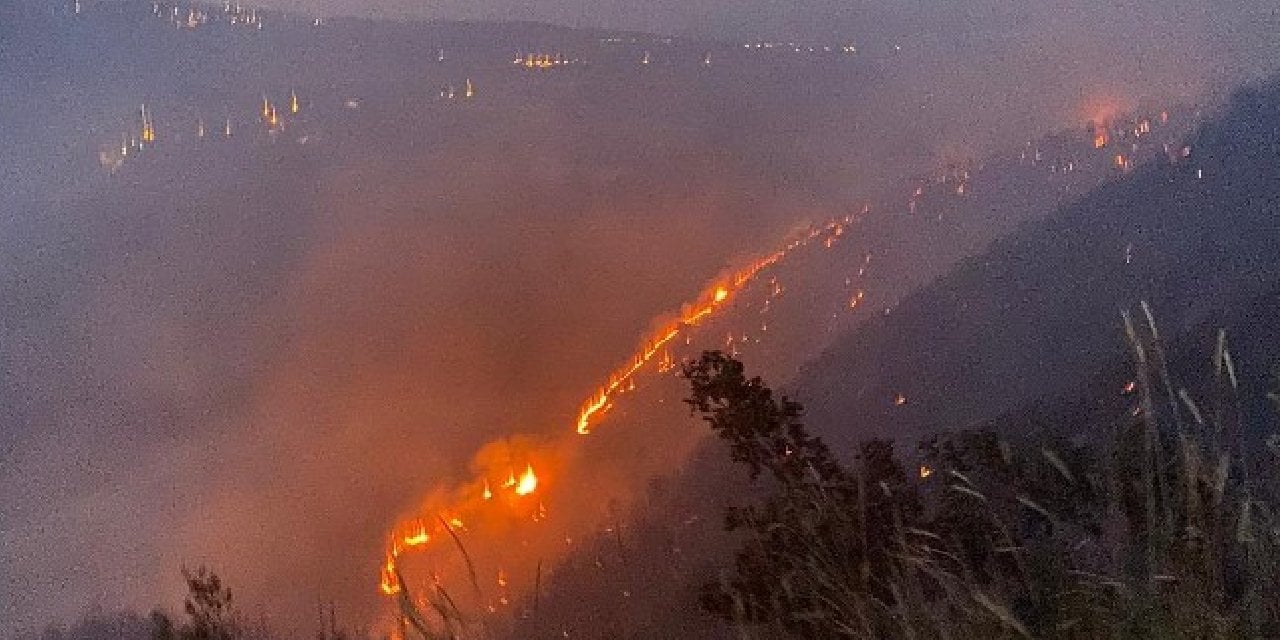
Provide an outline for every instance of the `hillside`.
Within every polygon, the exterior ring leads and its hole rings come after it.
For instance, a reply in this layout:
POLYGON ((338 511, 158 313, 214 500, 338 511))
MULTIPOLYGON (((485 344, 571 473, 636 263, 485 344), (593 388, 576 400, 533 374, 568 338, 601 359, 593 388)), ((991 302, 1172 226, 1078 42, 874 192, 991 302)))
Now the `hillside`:
POLYGON ((1175 335, 1206 322, 1271 290, 1280 277, 1280 248, 1275 244, 1280 182, 1274 159, 1280 148, 1280 90, 1274 82, 1239 92, 1218 119, 1200 129, 1187 143, 1187 157, 1148 166, 1091 193, 1045 220, 993 245, 987 253, 965 260, 959 268, 908 298, 891 313, 842 338, 805 369, 794 385, 810 410, 811 421, 830 439, 845 444, 871 436, 913 437, 936 429, 984 421, 1035 397, 1056 395, 1083 383, 1100 365, 1124 354, 1119 312, 1149 300, 1166 333, 1175 335))
MULTIPOLYGON (((979 425, 1030 437, 1083 438, 1125 415, 1133 401, 1121 389, 1134 376, 1121 329, 1120 310, 1151 299, 1162 330, 1170 336, 1174 368, 1190 382, 1206 373, 1220 327, 1228 332, 1250 403, 1272 379, 1264 365, 1276 357, 1275 327, 1280 326, 1280 250, 1271 243, 1280 179, 1270 158, 1280 150, 1280 90, 1272 85, 1245 91, 1189 138, 1190 155, 1175 162, 1157 161, 1101 185, 1042 221, 1030 223, 904 300, 892 310, 843 335, 790 385, 835 451, 848 455, 858 441, 874 436, 912 436, 979 425), (906 404, 894 406, 894 393, 903 393, 906 404)), ((551 637, 556 630, 600 629, 638 639, 694 634, 706 637, 735 637, 734 629, 692 606, 700 585, 718 580, 737 538, 721 531, 725 507, 747 503, 756 494, 719 441, 709 441, 678 476, 656 483, 632 515, 613 520, 607 532, 569 558, 548 581, 533 613, 517 626, 515 637, 551 637)), ((981 203, 967 214, 1000 217, 999 200, 973 196, 981 203)), ((1025 176, 1002 184, 1005 194, 1033 188, 1035 181, 1025 176)), ((900 448, 910 458, 910 444, 900 448)))

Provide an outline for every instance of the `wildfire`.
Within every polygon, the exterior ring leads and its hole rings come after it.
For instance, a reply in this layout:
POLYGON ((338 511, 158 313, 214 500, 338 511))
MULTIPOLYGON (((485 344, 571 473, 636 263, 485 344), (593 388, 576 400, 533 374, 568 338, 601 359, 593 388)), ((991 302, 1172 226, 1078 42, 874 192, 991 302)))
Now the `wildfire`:
POLYGON ((141 143, 153 143, 156 139, 154 126, 145 104, 141 105, 141 113, 142 127, 140 137, 141 143))
MULTIPOLYGON (((473 483, 459 491, 457 500, 451 504, 431 507, 396 526, 388 542, 385 559, 380 568, 379 590, 390 597, 400 594, 404 588, 398 564, 404 552, 439 544, 466 531, 464 520, 475 525, 477 531, 484 528, 489 514, 500 514, 540 522, 547 518, 547 508, 543 500, 545 478, 535 471, 535 460, 530 460, 525 452, 504 450, 498 455, 500 462, 490 457, 485 469, 473 483), (507 472, 499 483, 491 483, 492 478, 502 478, 500 469, 507 472)), ((812 240, 844 233, 843 225, 855 222, 851 215, 809 230, 807 234, 731 273, 707 287, 694 303, 686 306, 679 315, 649 336, 627 362, 607 377, 604 382, 583 404, 576 423, 576 433, 587 434, 610 407, 616 395, 636 388, 636 375, 652 361, 657 374, 668 371, 676 365, 668 345, 683 333, 688 343, 690 329, 714 314, 762 272, 812 240)), ((779 295, 781 288, 776 279, 771 281, 771 296, 779 295)), ((266 101, 265 109, 269 117, 275 109, 266 101)))
POLYGON ((576 60, 566 57, 561 54, 537 53, 528 53, 526 54, 517 54, 513 61, 514 64, 529 69, 548 69, 577 62, 576 60))
MULTIPOLYGON (((585 436, 591 433, 593 421, 608 411, 613 396, 621 390, 634 388, 633 377, 660 353, 665 353, 664 347, 688 328, 696 326, 714 313, 717 309, 730 300, 733 294, 755 279, 760 272, 782 260, 787 254, 824 234, 836 233, 845 224, 852 223, 853 219, 851 215, 838 220, 834 220, 819 228, 812 229, 805 238, 791 242, 785 248, 764 256, 738 271, 724 281, 712 285, 699 298, 700 302, 690 307, 676 320, 668 324, 651 336, 624 366, 614 371, 603 385, 582 404, 576 424, 576 432, 585 436)), ((659 373, 664 368, 659 362, 659 373)))
POLYGON ((430 541, 431 537, 427 532, 425 526, 420 522, 416 531, 410 535, 404 536, 402 540, 405 546, 411 547, 423 545, 430 541))
MULTIPOLYGON (((540 457, 529 458, 526 452, 501 442, 498 456, 477 456, 477 460, 487 460, 472 482, 452 492, 441 493, 445 502, 433 503, 394 527, 388 537, 385 558, 379 569, 381 593, 391 596, 401 594, 410 583, 401 578, 400 563, 404 553, 436 548, 467 535, 482 536, 498 523, 504 528, 518 523, 543 522, 547 517, 548 487, 563 478, 556 465, 545 465, 540 457)), ((682 334, 686 345, 692 344, 691 330, 715 315, 765 271, 812 241, 831 248, 857 219, 853 214, 810 229, 807 233, 790 239, 777 250, 764 255, 739 270, 716 279, 678 313, 643 339, 635 352, 608 375, 583 401, 574 426, 577 434, 591 434, 622 393, 636 389, 638 380, 644 373, 661 374, 675 368, 674 343, 682 334)), ((866 293, 849 278, 844 281, 851 294, 847 304, 850 309, 867 305, 866 293)), ((775 276, 767 275, 761 290, 771 299, 781 295, 784 289, 775 276)), ((530 55, 516 57, 515 64, 531 67, 555 64, 547 57, 530 55)), ((1108 129, 1099 125, 1092 130, 1096 147, 1110 145, 1108 129)), ((893 407, 906 407, 909 398, 903 392, 892 392, 887 399, 893 407)), ((874 256, 867 252, 857 266, 857 277, 865 276, 874 256)), ((1123 168, 1131 165, 1132 159, 1108 151, 1105 156, 1123 168)), ((929 478, 940 470, 921 464, 915 471, 921 479, 929 478)), ((727 342, 732 347, 748 341, 746 333, 730 333, 727 342)), ((498 575, 500 587, 510 577, 500 568, 498 575)), ((574 439, 567 431, 556 444, 564 444, 574 439)), ((923 197, 924 188, 919 187, 911 203, 923 197)), ((1136 385, 1130 381, 1122 392, 1132 393, 1136 385)), ((967 191, 966 175, 956 191, 967 191)), ((565 545, 573 545, 573 537, 564 535, 565 545)), ((1145 132, 1151 126, 1140 122, 1139 129, 1145 132)), ((760 325, 761 333, 768 331, 768 322, 760 325)), ((766 298, 761 314, 770 309, 766 298)), ((268 116, 274 109, 265 100, 268 116)), ((1181 154, 1188 157, 1192 150, 1185 148, 1181 154)), ((498 602, 507 603, 505 594, 498 602)))
POLYGON ((524 472, 521 476, 514 490, 517 495, 523 496, 531 494, 536 490, 538 483, 538 479, 530 463, 524 472))
POLYGON ((387 559, 381 568, 380 584, 379 585, 380 591, 389 596, 398 594, 400 591, 399 581, 397 575, 397 568, 394 555, 388 555, 387 559))

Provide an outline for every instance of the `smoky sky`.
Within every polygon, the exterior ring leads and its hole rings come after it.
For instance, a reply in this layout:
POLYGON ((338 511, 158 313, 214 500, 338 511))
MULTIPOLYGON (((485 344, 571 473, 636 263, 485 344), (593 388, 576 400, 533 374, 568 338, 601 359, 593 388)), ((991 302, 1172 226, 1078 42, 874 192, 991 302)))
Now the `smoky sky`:
POLYGON ((270 0, 263 4, 324 15, 396 16, 448 20, 530 20, 575 26, 639 30, 706 37, 775 37, 814 40, 887 41, 917 37, 1011 40, 1069 34, 1084 42, 1119 44, 1114 39, 1210 38, 1236 44, 1267 45, 1266 24, 1274 24, 1276 7, 1266 0, 1221 1, 1193 0, 1107 2, 1100 0, 1021 2, 1014 0, 975 0, 949 3, 930 0, 865 1, 815 0, 804 2, 780 2, 769 0, 660 0, 655 2, 559 0, 528 2, 505 0, 459 1, 375 0, 369 3, 346 0, 270 0))
MULTIPOLYGON (((866 45, 869 63, 843 68, 729 66, 721 85, 703 70, 641 76, 632 69, 593 68, 580 76, 504 76, 458 66, 423 72, 418 49, 380 51, 359 65, 342 65, 373 42, 292 59, 290 49, 219 49, 213 40, 156 55, 143 40, 90 33, 102 53, 132 48, 98 68, 66 38, 56 44, 86 70, 110 77, 99 86, 54 66, 34 73, 39 56, 7 46, 13 33, 0 24, 0 68, 15 84, 0 87, 4 116, 3 175, 21 177, 21 198, 7 198, 0 219, 0 378, 4 428, 0 460, 0 634, 90 610, 174 603, 182 563, 214 563, 258 611, 286 621, 309 620, 317 599, 336 598, 355 622, 376 605, 376 567, 387 527, 442 479, 465 477, 472 457, 486 442, 511 433, 556 434, 567 429, 584 394, 628 355, 645 329, 744 257, 770 250, 796 226, 845 211, 851 202, 945 161, 1015 144, 1057 127, 1079 127, 1098 111, 1205 98, 1272 67, 1278 59, 1277 12, 1270 2, 761 2, 387 2, 267 2, 268 6, 326 15, 534 21, 731 39, 774 38, 866 45), (111 178, 92 172, 100 144, 115 141, 141 101, 152 100, 163 137, 192 126, 196 114, 254 113, 261 93, 281 99, 295 85, 316 117, 306 137, 251 144, 247 133, 222 147, 163 146, 111 178), (470 112, 437 105, 427 96, 473 77, 481 94, 470 112), (218 92, 197 90, 206 75, 218 77, 218 92), (179 88, 163 93, 153 84, 173 77, 179 88)), ((525 41, 489 43, 501 57, 525 41)), ((43 32, 18 40, 37 51, 43 32)), ((413 46, 435 52, 429 38, 412 38, 413 46)))

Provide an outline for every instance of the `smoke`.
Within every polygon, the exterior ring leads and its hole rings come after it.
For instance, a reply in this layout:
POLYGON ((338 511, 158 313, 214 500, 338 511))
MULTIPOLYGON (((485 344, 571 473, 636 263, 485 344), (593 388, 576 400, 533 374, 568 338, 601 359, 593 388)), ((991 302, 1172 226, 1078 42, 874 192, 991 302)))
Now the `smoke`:
MULTIPOLYGON (((454 503, 479 475, 498 477, 525 459, 539 470, 549 517, 567 529, 590 529, 658 472, 677 465, 695 438, 673 396, 658 411, 624 418, 633 427, 583 442, 571 433, 580 402, 632 352, 641 334, 743 258, 769 251, 801 221, 818 221, 923 167, 1025 140, 1052 126, 1078 125, 1106 110, 1199 96, 1247 73, 1238 63, 1256 50, 1218 38, 1228 17, 1196 5, 1171 9, 1156 3, 1101 7, 987 3, 954 10, 925 3, 889 10, 770 9, 743 2, 728 5, 664 4, 644 13, 620 4, 592 9, 592 22, 716 34, 793 33, 868 40, 865 66, 734 63, 713 81, 700 72, 582 77, 538 86, 480 78, 478 107, 461 115, 424 101, 435 77, 368 89, 358 110, 327 113, 306 143, 235 144, 200 152, 158 149, 106 183, 20 207, 6 218, 0 324, 5 433, 0 461, 0 617, 21 629, 76 615, 91 605, 143 607, 176 602, 181 564, 209 563, 222 573, 251 614, 286 628, 305 628, 317 600, 336 600, 348 622, 369 621, 378 610, 377 573, 389 532, 402 517, 454 503)), ((440 17, 524 17, 576 23, 581 7, 548 5, 546 14, 468 3, 474 10, 444 4, 440 17)), ((505 568, 527 582, 539 557, 513 555, 505 568)), ((364 72, 393 74, 402 61, 387 55, 364 72)), ((406 571, 459 558, 448 546, 406 571)), ((498 539, 504 522, 475 523, 498 539)), ((348 97, 316 88, 316 102, 348 97)), ((542 550, 559 544, 549 537, 530 542, 542 550)))

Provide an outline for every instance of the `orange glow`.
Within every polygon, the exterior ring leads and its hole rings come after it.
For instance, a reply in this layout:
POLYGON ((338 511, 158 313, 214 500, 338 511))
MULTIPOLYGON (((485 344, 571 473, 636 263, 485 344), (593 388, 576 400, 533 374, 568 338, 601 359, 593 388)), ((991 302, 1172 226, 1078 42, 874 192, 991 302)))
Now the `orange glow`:
POLYGON ((515 494, 523 496, 533 493, 536 489, 538 484, 538 479, 530 463, 520 478, 518 483, 515 488, 515 494))
POLYGON ((919 468, 919 477, 922 479, 928 478, 933 473, 933 469, 927 465, 921 465, 919 468))
POLYGON ((380 590, 387 595, 394 595, 400 592, 399 581, 396 572, 397 570, 394 556, 389 555, 380 570, 380 590))
POLYGON ((528 53, 523 55, 517 55, 513 63, 528 69, 549 69, 558 66, 570 64, 573 61, 559 53, 553 55, 548 53, 528 53))
POLYGON ((425 526, 419 522, 417 529, 412 534, 404 536, 402 540, 405 546, 412 547, 423 545, 430 541, 431 537, 427 532, 425 526))
POLYGON ((1106 146, 1108 139, 1107 135, 1105 131, 1100 131, 1095 133, 1094 140, 1093 144, 1095 149, 1100 149, 1106 146))
MULTIPOLYGON (((483 535, 499 522, 541 522, 547 519, 548 482, 556 478, 555 458, 531 458, 524 446, 507 439, 488 444, 476 458, 477 472, 474 481, 453 491, 439 493, 410 516, 393 527, 388 538, 385 561, 379 568, 379 591, 388 596, 400 595, 405 588, 398 566, 404 552, 425 553, 460 535, 483 535), (536 501, 523 499, 538 493, 536 501), (464 520, 474 528, 470 531, 464 527, 464 520), (520 474, 515 471, 522 463, 525 467, 520 474), (507 470, 507 476, 502 479, 501 470, 507 470)), ((742 268, 716 279, 695 299, 641 342, 640 348, 611 373, 583 404, 576 423, 578 433, 587 434, 611 408, 619 394, 637 389, 642 380, 636 380, 652 361, 654 374, 667 372, 676 367, 677 361, 669 346, 683 333, 686 344, 690 343, 691 329, 718 312, 764 271, 811 241, 824 242, 829 237, 843 233, 842 225, 854 223, 851 215, 810 229, 806 234, 788 242, 782 249, 766 254, 742 268)), ((776 279, 771 279, 765 293, 776 297, 783 289, 776 279)))
POLYGON ((632 377, 664 350, 664 346, 690 327, 697 325, 730 299, 734 293, 752 281, 760 272, 781 260, 790 252, 825 233, 832 233, 843 224, 852 223, 854 217, 848 216, 843 219, 831 221, 822 227, 812 229, 804 239, 791 242, 785 248, 767 255, 733 274, 728 280, 709 287, 700 299, 704 301, 687 308, 678 319, 668 324, 643 343, 641 349, 631 357, 628 363, 609 376, 605 384, 596 390, 582 405, 576 424, 576 432, 583 435, 591 433, 593 420, 607 412, 611 405, 612 398, 619 390, 630 389, 633 383, 632 377))
POLYGON ((150 117, 147 111, 144 103, 141 108, 142 130, 141 129, 140 140, 144 143, 150 143, 154 142, 156 138, 154 128, 150 117))
POLYGON ((1078 111, 1081 122, 1092 122, 1098 128, 1105 128, 1106 124, 1114 121, 1118 115, 1132 111, 1136 106, 1130 98, 1117 92, 1108 91, 1102 87, 1094 87, 1091 93, 1081 104, 1078 111))

